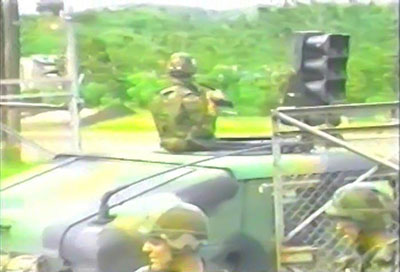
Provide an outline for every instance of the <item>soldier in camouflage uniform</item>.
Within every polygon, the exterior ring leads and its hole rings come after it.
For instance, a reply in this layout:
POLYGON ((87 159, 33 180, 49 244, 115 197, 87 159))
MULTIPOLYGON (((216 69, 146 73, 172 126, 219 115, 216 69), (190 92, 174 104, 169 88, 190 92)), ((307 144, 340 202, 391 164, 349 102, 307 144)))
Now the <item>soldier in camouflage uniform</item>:
POLYGON ((346 185, 336 191, 333 197, 331 206, 326 210, 326 214, 330 217, 336 220, 336 229, 355 249, 359 256, 349 256, 343 257, 336 261, 338 271, 351 272, 395 272, 398 252, 397 247, 397 237, 389 232, 388 229, 394 222, 393 216, 396 216, 397 211, 392 189, 389 185, 385 187, 372 182, 362 182, 364 183, 350 184, 346 185))
POLYGON ((208 219, 204 213, 197 207, 191 204, 183 202, 175 204, 168 208, 160 207, 160 209, 150 212, 143 224, 139 228, 139 232, 146 237, 142 250, 149 255, 149 265, 140 268, 135 272, 165 271, 163 272, 205 272, 204 261, 199 257, 198 252, 199 246, 208 240, 208 219))
POLYGON ((193 77, 197 69, 195 60, 187 53, 180 52, 172 54, 168 66, 168 70, 173 86, 162 90, 155 98, 151 104, 150 108, 160 137, 162 147, 171 152, 196 151, 207 150, 207 141, 213 140, 215 130, 217 114, 217 107, 220 105, 232 106, 232 104, 226 99, 221 91, 207 88, 194 83, 193 77))

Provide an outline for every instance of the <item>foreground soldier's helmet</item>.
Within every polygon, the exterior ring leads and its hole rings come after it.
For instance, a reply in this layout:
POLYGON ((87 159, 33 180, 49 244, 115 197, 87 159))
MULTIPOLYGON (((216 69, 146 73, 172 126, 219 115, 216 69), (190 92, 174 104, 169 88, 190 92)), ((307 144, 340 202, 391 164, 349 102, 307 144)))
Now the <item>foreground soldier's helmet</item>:
POLYGON ((193 250, 197 249, 199 245, 208 239, 208 219, 204 213, 196 206, 183 202, 174 204, 172 207, 165 209, 154 211, 146 218, 144 222, 139 228, 139 232, 147 236, 160 238, 164 240, 173 248, 179 250, 188 247, 193 250))
POLYGON ((168 70, 169 74, 173 77, 181 78, 185 78, 190 77, 196 73, 197 69, 197 67, 195 59, 188 54, 183 52, 179 52, 171 55, 168 65, 168 70))
POLYGON ((348 184, 338 189, 334 194, 332 199, 332 203, 325 212, 331 217, 341 218, 355 222, 363 229, 384 229, 390 225, 393 221, 392 217, 396 211, 396 205, 393 194, 393 190, 389 185, 384 186, 371 182, 362 182, 364 183, 348 184))

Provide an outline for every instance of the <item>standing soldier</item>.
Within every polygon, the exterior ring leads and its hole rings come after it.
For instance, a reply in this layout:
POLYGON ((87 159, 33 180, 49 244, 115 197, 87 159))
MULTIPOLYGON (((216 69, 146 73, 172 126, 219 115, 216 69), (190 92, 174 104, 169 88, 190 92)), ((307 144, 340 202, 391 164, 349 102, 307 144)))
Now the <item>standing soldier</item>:
POLYGON ((187 53, 180 52, 172 54, 168 66, 168 70, 173 86, 162 90, 155 98, 150 107, 159 135, 162 147, 171 152, 196 151, 207 150, 207 141, 215 139, 214 138, 218 106, 232 106, 232 103, 227 100, 221 91, 207 88, 194 83, 193 76, 196 72, 197 68, 195 60, 187 53))
POLYGON ((355 258, 345 257, 337 261, 339 271, 352 272, 394 272, 396 268, 397 241, 397 237, 387 230, 394 222, 393 217, 397 212, 392 188, 390 186, 384 187, 380 186, 376 183, 368 182, 353 184, 348 184, 337 190, 333 197, 331 206, 326 210, 326 214, 330 217, 336 220, 336 230, 353 245, 359 256, 355 258))
POLYGON ((208 219, 204 213, 197 207, 191 204, 180 202, 165 210, 161 208, 159 211, 154 211, 149 214, 139 230, 146 238, 142 251, 148 254, 150 265, 139 268, 136 272, 163 271, 186 272, 204 272, 204 262, 198 255, 198 249, 201 243, 207 241, 208 237, 208 219))

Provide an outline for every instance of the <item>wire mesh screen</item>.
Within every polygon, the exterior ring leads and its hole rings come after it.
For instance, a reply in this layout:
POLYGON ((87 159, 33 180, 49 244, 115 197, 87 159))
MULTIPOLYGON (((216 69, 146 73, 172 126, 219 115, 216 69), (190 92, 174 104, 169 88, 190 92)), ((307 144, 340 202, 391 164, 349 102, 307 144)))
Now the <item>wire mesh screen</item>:
MULTIPOLYGON (((363 257, 357 249, 357 244, 342 233, 338 232, 336 219, 326 215, 325 210, 329 205, 336 190, 349 183, 371 182, 387 189, 393 196, 394 201, 398 204, 398 172, 384 164, 380 164, 379 159, 384 162, 398 164, 399 151, 398 142, 399 137, 397 121, 386 107, 378 111, 374 108, 372 117, 352 118, 352 110, 340 113, 342 123, 334 129, 332 125, 320 124, 322 130, 354 148, 352 151, 320 135, 305 132, 276 114, 274 122, 274 158, 277 168, 274 181, 275 185, 276 203, 277 226, 283 226, 279 248, 295 247, 312 252, 313 259, 304 258, 290 259, 280 257, 282 271, 354 271, 345 269, 351 267, 363 267, 363 257), (306 155, 321 157, 321 163, 318 169, 314 169, 305 174, 288 173, 280 167, 281 162, 292 155, 282 151, 283 142, 290 138, 295 138, 307 143, 312 147, 306 155), (338 153, 343 154, 343 158, 334 165, 330 165, 329 160, 325 160, 324 155, 338 153), (359 164, 351 160, 346 161, 346 155, 359 158, 359 164), (364 152, 378 161, 372 161, 363 157, 364 152), (347 121, 344 125, 343 120, 347 121)), ((398 218, 392 216, 392 222, 385 233, 390 237, 397 238, 399 229, 398 218)), ((310 116, 310 112, 302 112, 290 117, 307 124, 306 118, 310 116)), ((318 113, 318 118, 323 119, 332 113, 328 111, 318 113)), ((393 272, 397 266, 393 258, 393 272)), ((394 256, 399 256, 398 247, 394 256)), ((289 113, 282 116, 291 116, 289 113)))

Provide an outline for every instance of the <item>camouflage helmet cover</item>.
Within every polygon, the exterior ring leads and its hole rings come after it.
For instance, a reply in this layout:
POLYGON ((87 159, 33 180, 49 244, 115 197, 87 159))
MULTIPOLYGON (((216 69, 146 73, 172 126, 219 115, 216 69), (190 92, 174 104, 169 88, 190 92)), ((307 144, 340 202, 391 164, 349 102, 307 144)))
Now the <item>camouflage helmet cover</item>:
POLYGON ((197 70, 197 65, 195 59, 188 54, 189 53, 182 52, 178 52, 173 54, 172 54, 168 63, 168 71, 171 76, 179 78, 180 77, 189 77, 195 74, 197 70))
POLYGON ((166 209, 162 209, 153 212, 147 216, 143 223, 139 228, 139 232, 147 236, 162 238, 171 246, 176 249, 181 249, 188 246, 194 250, 199 246, 199 244, 206 241, 208 237, 208 218, 199 208, 191 204, 183 202, 181 202, 173 205, 173 206, 166 209))
POLYGON ((391 215, 396 211, 393 190, 387 183, 380 184, 373 182, 362 182, 364 183, 348 184, 340 188, 334 193, 331 204, 325 212, 332 217, 344 218, 361 224, 362 228, 384 228, 389 225, 392 219, 391 215))

